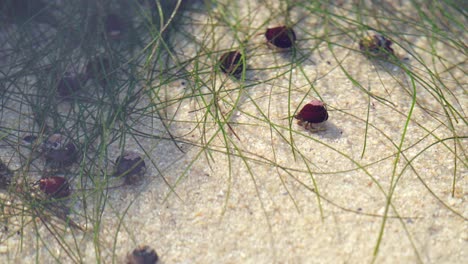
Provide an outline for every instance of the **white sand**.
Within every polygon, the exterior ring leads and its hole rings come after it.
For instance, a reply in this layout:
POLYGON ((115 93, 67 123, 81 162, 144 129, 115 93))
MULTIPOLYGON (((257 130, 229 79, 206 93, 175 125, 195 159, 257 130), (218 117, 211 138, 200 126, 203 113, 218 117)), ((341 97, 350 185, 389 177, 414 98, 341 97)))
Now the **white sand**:
MULTIPOLYGON (((127 251, 140 244, 147 244, 155 248, 164 263, 367 263, 372 262, 382 224, 389 190, 395 186, 376 263, 462 263, 468 259, 467 170, 462 161, 457 161, 455 197, 451 196, 454 171, 454 140, 425 149, 437 140, 453 136, 453 130, 449 129, 440 104, 420 84, 416 84, 417 100, 403 143, 403 150, 395 167, 396 155, 411 104, 411 80, 403 70, 390 64, 373 62, 358 52, 357 37, 361 34, 350 29, 349 36, 342 34, 331 40, 344 46, 334 45, 332 54, 324 41, 311 51, 319 40, 311 37, 325 30, 319 17, 308 16, 301 20, 306 11, 296 8, 290 13, 298 39, 297 59, 306 58, 302 64, 292 66, 293 56, 272 51, 265 44, 261 33, 268 27, 284 23, 284 17, 276 15, 270 7, 255 3, 231 5, 228 9, 240 19, 239 39, 250 38, 246 51, 248 68, 244 80, 231 79, 211 68, 223 50, 240 46, 227 26, 210 26, 209 16, 198 13, 185 13, 202 23, 181 29, 193 33, 212 54, 206 54, 195 42, 175 33, 177 56, 183 59, 199 54, 200 67, 198 77, 209 85, 200 88, 200 92, 219 91, 219 106, 224 115, 234 114, 229 118, 234 134, 227 125, 218 126, 209 115, 205 129, 200 123, 208 112, 200 96, 193 96, 167 108, 166 113, 174 122, 169 123, 174 134, 183 137, 182 152, 170 141, 141 140, 155 165, 149 163, 148 179, 143 186, 111 190, 102 222, 100 240, 103 262, 110 263, 115 253, 117 262, 122 262, 127 251), (290 120, 295 111, 306 102, 319 96, 328 106, 330 118, 325 132, 309 133, 290 120), (372 100, 344 74, 338 63, 369 92, 389 102, 372 100), (121 224, 117 218, 132 203, 121 224), (366 138, 366 117, 370 102, 369 125, 366 138), (163 178, 174 187, 176 194, 171 192, 163 178), (232 106, 239 95, 240 102, 237 108, 232 106), (367 148, 361 159, 365 139, 367 148), (199 145, 208 145, 210 150, 202 149, 199 145), (117 229, 119 234, 113 251, 117 229), (220 130, 226 129, 226 138, 220 130)), ((3 242, 0 258, 8 262, 35 260, 36 249, 28 250, 27 243, 36 243, 33 231, 24 234, 23 251, 18 253, 19 241, 12 239, 3 242)), ((451 95, 446 98, 464 112, 468 103, 465 91, 453 79, 466 84, 466 77, 455 71, 453 77, 443 72, 441 77, 459 100, 458 105, 451 95)), ((186 78, 167 86, 166 98, 178 98, 196 88, 195 78, 186 78)), ((93 263, 95 259, 92 231, 79 241, 84 263, 93 263)), ((428 82, 430 76, 412 56, 405 64, 428 82)), ((428 40, 422 37, 410 40, 415 47, 428 47, 428 40)), ((444 58, 454 64, 467 58, 453 57, 441 47, 444 58)), ((459 122, 454 129, 460 136, 468 133, 465 123, 459 122)), ((154 126, 140 129, 154 133, 163 130, 156 119, 154 126)), ((44 248, 39 255, 40 264, 52 261, 44 248)), ((431 64, 431 53, 420 52, 421 60, 431 64)), ((402 57, 409 56, 403 48, 395 45, 396 53, 402 57)), ((120 153, 116 144, 109 156, 113 159, 120 153)), ((128 141, 129 148, 142 152, 134 142, 128 141)), ((395 41, 407 46, 406 35, 395 41)), ((47 241, 52 238, 38 224, 47 241)), ((430 69, 448 67, 435 63, 430 69)), ((220 4, 213 14, 222 14, 220 4)), ((150 126, 149 119, 140 122, 150 126)), ((71 242, 72 236, 65 236, 66 241, 71 242)), ((458 144, 459 157, 464 157, 458 144)), ((278 10, 285 7, 276 3, 278 10)))

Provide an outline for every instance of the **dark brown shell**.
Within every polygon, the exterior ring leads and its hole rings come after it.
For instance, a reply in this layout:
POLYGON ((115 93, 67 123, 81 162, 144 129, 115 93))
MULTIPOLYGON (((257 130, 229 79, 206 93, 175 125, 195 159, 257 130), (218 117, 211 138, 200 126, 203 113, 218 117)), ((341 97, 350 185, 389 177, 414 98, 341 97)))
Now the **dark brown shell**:
POLYGON ((87 63, 85 71, 86 79, 90 79, 90 78, 94 79, 99 82, 100 85, 104 87, 108 84, 112 69, 112 65, 110 59, 107 58, 103 56, 98 56, 92 59, 87 63))
POLYGON ((56 133, 49 136, 47 140, 43 143, 42 148, 43 153, 47 163, 53 167, 59 167, 68 166, 77 160, 78 156, 78 151, 74 143, 69 139, 63 135, 56 133))
POLYGON ((140 177, 146 172, 146 166, 144 161, 142 157, 137 153, 132 151, 128 151, 123 154, 116 159, 115 171, 114 175, 117 177, 124 177, 126 184, 132 184, 138 182, 140 177))
POLYGON ((39 186, 40 190, 44 192, 47 196, 54 198, 63 198, 68 197, 71 193, 71 191, 70 186, 68 182, 64 177, 57 176, 53 176, 51 177, 43 178, 39 180, 39 186))
POLYGON ((7 188, 11 183, 11 181, 13 177, 13 171, 10 170, 6 164, 4 164, 0 159, 0 189, 7 189, 7 188))
POLYGON ((36 142, 37 138, 37 136, 33 135, 27 135, 23 137, 23 142, 26 144, 32 144, 36 142))
POLYGON ((151 248, 148 246, 139 246, 130 253, 127 256, 126 263, 129 264, 153 264, 157 263, 159 258, 155 250, 151 248))
POLYGON ((284 49, 288 49, 292 47, 294 44, 296 40, 296 36, 294 31, 292 28, 285 26, 280 26, 272 28, 268 28, 265 34, 268 43, 278 48, 284 49))
POLYGON ((328 120, 328 113, 324 104, 324 103, 318 100, 313 100, 304 106, 295 117, 297 119, 301 121, 303 121, 311 123, 321 123, 327 120, 328 120))
POLYGON ((107 15, 105 22, 105 27, 106 33, 110 38, 115 39, 119 39, 122 35, 124 27, 124 25, 121 18, 116 14, 110 13, 112 14, 107 15))
POLYGON ((72 73, 66 72, 64 76, 59 80, 59 82, 57 86, 57 92, 59 96, 64 97, 68 97, 75 93, 76 92, 81 89, 81 83, 80 76, 72 73))
POLYGON ((243 61, 242 54, 238 51, 232 51, 230 52, 225 53, 221 56, 219 61, 221 70, 225 73, 233 75, 237 75, 243 72, 243 61))

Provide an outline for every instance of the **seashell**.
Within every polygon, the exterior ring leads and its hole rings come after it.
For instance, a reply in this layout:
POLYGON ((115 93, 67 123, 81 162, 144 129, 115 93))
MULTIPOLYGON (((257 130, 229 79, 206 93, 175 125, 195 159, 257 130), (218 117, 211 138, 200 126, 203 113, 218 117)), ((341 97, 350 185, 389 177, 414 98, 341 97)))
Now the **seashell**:
POLYGON ((57 92, 60 97, 68 97, 75 93, 79 90, 81 89, 81 82, 80 77, 79 75, 68 72, 66 72, 63 77, 59 80, 59 82, 57 86, 57 92))
POLYGON ((124 27, 123 23, 120 17, 116 14, 110 13, 112 14, 107 15, 106 19, 105 20, 105 29, 108 36, 113 39, 120 39, 122 35, 124 27))
POLYGON ((296 40, 296 36, 294 31, 292 28, 285 26, 279 26, 272 28, 268 28, 265 34, 265 36, 267 40, 267 44, 271 47, 282 49, 288 49, 294 46, 296 40))
POLYGON ((238 51, 230 51, 232 52, 227 52, 225 53, 221 56, 219 61, 221 70, 226 74, 235 75, 242 73, 244 67, 243 62, 242 54, 238 51))
POLYGON ((146 166, 144 161, 142 157, 138 153, 131 151, 127 151, 117 158, 115 162, 116 163, 114 176, 119 177, 124 177, 125 183, 131 185, 137 183, 146 171, 146 166))
POLYGON ((108 84, 110 80, 109 80, 111 73, 112 67, 110 59, 101 55, 94 58, 89 61, 86 66, 85 71, 86 80, 90 79, 95 79, 101 86, 106 87, 108 84))
POLYGON ((127 254, 126 263, 129 264, 153 264, 157 263, 159 258, 155 250, 151 248, 148 246, 139 246, 130 253, 127 254))
POLYGON ((324 103, 318 100, 313 100, 305 105, 299 112, 295 117, 298 121, 299 125, 313 132, 323 130, 325 129, 322 125, 328 118, 328 113, 326 107, 324 103))
POLYGON ((68 182, 64 177, 56 176, 51 176, 53 177, 48 177, 40 179, 39 182, 39 186, 40 190, 44 192, 47 196, 54 198, 64 198, 68 197, 71 193, 71 191, 70 186, 68 182))
POLYGON ((364 54, 372 57, 387 58, 391 55, 395 55, 394 51, 391 47, 392 43, 389 39, 382 35, 377 33, 372 33, 362 38, 359 42, 359 48, 364 54))
POLYGON ((43 154, 46 159, 46 162, 54 167, 59 167, 68 166, 75 162, 78 156, 78 151, 75 144, 69 139, 61 134, 56 133, 51 135, 47 139, 42 145, 42 150, 43 154))

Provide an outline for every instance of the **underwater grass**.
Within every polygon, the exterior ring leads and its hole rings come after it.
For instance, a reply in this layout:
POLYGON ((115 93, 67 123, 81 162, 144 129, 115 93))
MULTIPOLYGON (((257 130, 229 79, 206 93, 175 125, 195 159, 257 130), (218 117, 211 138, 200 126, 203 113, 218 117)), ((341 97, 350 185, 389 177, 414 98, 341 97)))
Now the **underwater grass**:
MULTIPOLYGON (((57 12, 59 25, 37 27, 33 20, 2 32, 1 101, 0 121, 1 161, 14 172, 13 183, 3 189, 0 216, 8 229, 0 238, 3 244, 18 239, 16 232, 20 231, 18 248, 8 248, 7 261, 12 262, 27 254, 32 261, 81 262, 120 262, 122 253, 141 243, 131 219, 151 186, 162 192, 161 204, 172 204, 173 199, 187 204, 184 183, 197 176, 192 173, 205 167, 213 178, 224 179, 222 208, 216 217, 218 222, 228 222, 239 192, 239 182, 243 183, 250 200, 261 213, 268 230, 271 260, 287 261, 288 257, 274 253, 278 241, 274 213, 274 195, 268 186, 278 181, 299 216, 306 217, 312 205, 324 227, 330 220, 330 216, 341 213, 369 217, 379 228, 372 228, 372 250, 360 247, 362 262, 384 262, 388 256, 389 231, 397 221, 412 249, 413 261, 432 262, 411 222, 429 217, 402 201, 408 184, 422 184, 419 195, 428 195, 443 206, 443 212, 467 222, 462 205, 452 205, 444 194, 463 201, 466 187, 466 91, 465 12, 450 1, 360 2, 356 4, 301 1, 261 1, 242 4, 235 1, 207 1, 188 4, 178 0, 175 7, 158 6, 150 11, 137 1, 107 1, 60 6, 59 12, 47 5, 41 12, 57 12), (80 158, 73 166, 56 171, 47 168, 37 151, 41 140, 58 131, 79 142, 80 158), (58 97, 56 89, 59 77, 66 71, 83 71, 87 62, 99 55, 108 57, 112 65, 104 86, 94 79, 83 81, 81 90, 68 98, 58 97), (151 175, 141 187, 122 186, 122 180, 111 176, 115 158, 129 148, 136 149, 144 156, 151 175), (330 118, 326 132, 311 133, 298 126, 293 118, 304 104, 315 97, 327 103, 330 118), (44 176, 58 173, 67 177, 74 186, 73 196, 67 201, 52 202, 42 197, 31 183, 44 176), (366 58, 356 44, 371 28, 392 40, 396 55, 387 59, 366 58), (263 34, 266 28, 283 24, 293 26, 298 38, 295 48, 287 53, 266 48, 263 34), (128 23, 122 40, 114 41, 105 36, 102 18, 109 12, 121 13, 128 23), (224 52, 238 50, 244 55, 244 69, 238 78, 228 76, 219 69, 219 58, 224 52), (429 172, 419 164, 435 157, 434 148, 450 162, 436 163, 450 170, 450 177, 438 178, 444 191, 424 175, 429 172), (341 197, 342 183, 349 183, 356 190, 346 192, 354 197, 341 197), (36 143, 28 145, 21 139, 28 134, 38 136, 36 143), (310 194, 310 205, 305 205, 303 192, 310 194), (127 238, 127 245, 121 245, 123 237, 127 238), (367 195, 373 198, 364 205, 367 195)), ((160 249, 169 260, 173 251, 160 249)))

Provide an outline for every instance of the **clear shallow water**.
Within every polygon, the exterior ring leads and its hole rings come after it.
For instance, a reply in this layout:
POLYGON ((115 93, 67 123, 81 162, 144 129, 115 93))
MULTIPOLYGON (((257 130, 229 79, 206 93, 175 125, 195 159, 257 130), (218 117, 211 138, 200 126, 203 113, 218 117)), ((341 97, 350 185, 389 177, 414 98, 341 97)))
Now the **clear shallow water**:
MULTIPOLYGON (((197 4, 181 15, 182 23, 171 36, 173 64, 169 75, 155 73, 154 79, 131 86, 125 66, 119 68, 114 93, 107 93, 90 81, 81 95, 91 97, 76 102, 60 101, 46 122, 49 126, 66 131, 81 144, 86 143, 94 132, 98 133, 91 147, 83 147, 86 153, 82 162, 63 173, 74 183, 75 193, 67 204, 73 209, 72 218, 90 230, 84 233, 73 229, 54 233, 69 245, 75 259, 87 262, 96 261, 96 239, 103 262, 121 261, 129 250, 139 244, 149 244, 157 250, 164 262, 227 263, 241 260, 258 263, 269 262, 371 262, 377 242, 390 189, 393 193, 377 262, 415 262, 418 258, 425 262, 456 262, 464 258, 466 243, 466 169, 462 144, 449 138, 466 136, 466 125, 462 120, 466 107, 465 78, 460 64, 465 60, 459 47, 447 44, 441 36, 430 38, 424 27, 410 23, 414 11, 403 5, 386 5, 381 17, 367 16, 378 8, 371 5, 358 9, 349 4, 316 7, 306 4, 295 7, 285 17, 286 3, 273 1, 266 3, 216 5, 208 10, 197 4), (148 167, 144 183, 133 187, 105 188, 120 185, 119 179, 105 180, 122 147, 145 154, 148 167), (358 51, 358 41, 365 32, 359 23, 376 27, 389 35, 402 66, 368 59, 358 51), (315 98, 327 103, 330 117, 323 132, 311 133, 298 126, 292 117, 302 105, 315 98), (285 23, 293 25, 298 39, 295 52, 278 52, 267 47, 262 33, 269 27, 285 23), (247 69, 240 80, 228 77, 213 67, 223 52, 240 48, 246 56, 247 69), (126 101, 142 87, 146 85, 146 93, 133 103, 126 101), (119 110, 128 115, 123 119, 111 115, 119 110), (441 103, 437 90, 445 95, 446 103, 441 103), (447 105, 458 113, 447 116, 447 105), (72 131, 78 125, 85 128, 81 131, 72 131), (104 211, 95 206, 106 204, 104 211), (107 107, 114 101, 118 107, 107 107)), ((21 223, 17 215, 10 226, 26 226, 21 235, 8 238, 9 231, 4 234, 2 256, 8 261, 21 260, 27 262, 39 256, 41 261, 50 261, 53 254, 65 263, 69 260, 65 251, 58 246, 45 224, 36 218, 37 225, 21 223), (21 241, 35 241, 40 233, 52 249, 27 243, 19 250, 21 241)), ((1 156, 14 170, 22 167, 30 152, 12 147, 25 132, 41 131, 30 117, 35 112, 23 98, 32 98, 21 87, 6 89, 10 100, 3 100, 2 128, 13 128, 1 156)), ((10 81, 27 85, 31 94, 40 95, 39 75, 10 81)), ((33 168, 24 173, 28 178, 39 179, 44 171, 42 159, 34 159, 33 168)), ((135 77, 147 76, 147 69, 130 65, 135 77)), ((119 62, 128 60, 117 56, 119 62)))

